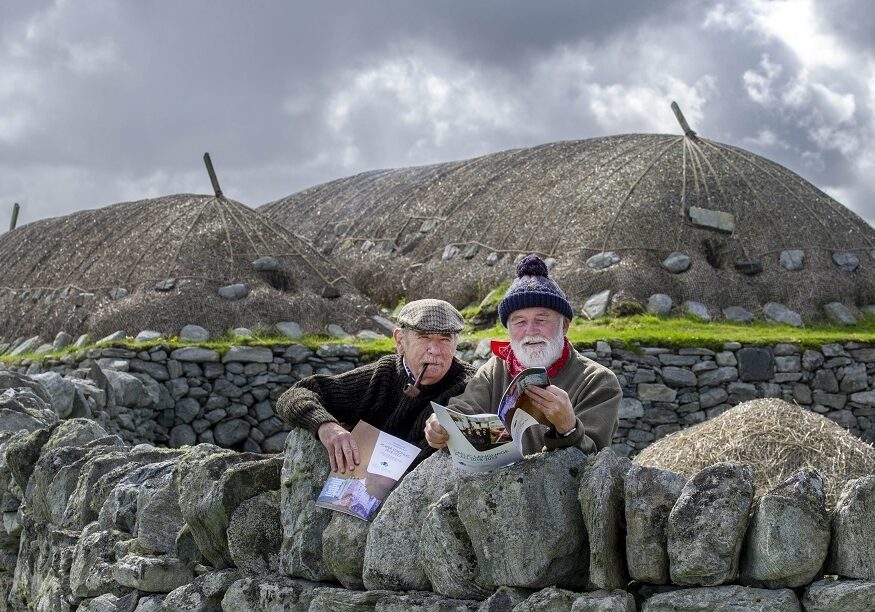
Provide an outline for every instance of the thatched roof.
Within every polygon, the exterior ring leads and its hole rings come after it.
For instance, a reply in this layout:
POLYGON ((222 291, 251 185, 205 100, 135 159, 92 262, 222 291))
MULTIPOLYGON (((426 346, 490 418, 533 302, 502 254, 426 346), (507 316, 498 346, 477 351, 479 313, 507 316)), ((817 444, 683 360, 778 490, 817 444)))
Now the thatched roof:
POLYGON ((652 293, 667 293, 677 302, 693 298, 714 307, 738 305, 753 309, 775 300, 810 316, 822 303, 835 300, 867 303, 875 286, 875 265, 867 251, 875 246, 875 231, 850 210, 786 168, 743 149, 696 137, 648 134, 633 134, 551 144, 502 152, 469 160, 415 168, 374 171, 322 184, 261 207, 258 211, 294 230, 326 254, 343 261, 358 287, 380 301, 390 301, 405 289, 408 297, 443 296, 462 306, 512 275, 512 264, 520 254, 535 252, 558 260, 553 274, 579 305, 592 293, 611 288, 617 295, 645 300, 652 293), (693 217, 697 209, 729 213, 735 226, 731 233, 697 224, 693 217), (675 250, 689 255, 694 262, 688 271, 674 275, 659 264, 675 250), (778 264, 781 250, 804 249, 805 268, 790 273, 778 264), (607 269, 595 270, 584 265, 589 256, 608 250, 619 254, 621 262, 607 269), (853 251, 862 263, 855 273, 841 272, 832 260, 833 252, 853 251), (735 263, 748 260, 761 261, 764 271, 752 277, 737 271, 735 263), (492 267, 486 262, 491 253, 500 258, 492 267), (454 245, 459 254, 442 262, 454 245))
POLYGON ((356 329, 367 326, 365 316, 377 310, 346 281, 334 265, 285 228, 237 202, 223 198, 186 194, 118 204, 31 223, 0 236, 0 300, 4 301, 0 321, 0 338, 39 333, 49 340, 59 330, 75 333, 89 329, 96 335, 121 329, 131 334, 147 328, 174 335, 186 323, 199 324, 218 334, 236 326, 266 325, 291 319, 316 332, 332 321, 356 329), (244 299, 229 301, 216 294, 219 287, 237 283, 247 284, 251 292, 244 299), (252 262, 264 256, 273 256, 280 265, 276 271, 254 271, 252 262), (170 291, 156 291, 155 285, 170 278, 177 281, 170 291), (321 297, 328 286, 341 294, 332 300, 321 297), (125 289, 130 295, 117 299, 117 288, 125 289))
POLYGON ((634 458, 634 462, 641 465, 674 470, 690 477, 702 469, 719 462, 739 462, 752 464, 755 470, 755 497, 759 498, 773 489, 800 468, 815 468, 823 478, 827 507, 834 507, 844 485, 849 480, 875 473, 875 449, 829 419, 810 411, 777 399, 759 399, 740 404, 719 416, 668 436, 650 445, 634 458))

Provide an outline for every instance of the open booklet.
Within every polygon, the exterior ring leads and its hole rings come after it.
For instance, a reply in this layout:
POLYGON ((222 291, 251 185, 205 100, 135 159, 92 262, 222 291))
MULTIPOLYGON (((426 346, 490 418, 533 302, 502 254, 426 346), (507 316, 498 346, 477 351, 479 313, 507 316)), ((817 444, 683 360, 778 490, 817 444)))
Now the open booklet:
POLYGON ((381 431, 368 423, 361 421, 350 431, 358 446, 360 454, 360 463, 350 472, 343 474, 331 471, 316 501, 315 506, 336 510, 366 520, 370 520, 398 481, 419 454, 420 448, 396 437, 381 431))
POLYGON ((522 440, 525 430, 538 423, 550 425, 546 418, 523 392, 529 386, 547 387, 550 383, 544 367, 526 369, 514 377, 502 397, 496 413, 489 413, 469 415, 457 412, 432 401, 432 407, 438 420, 449 434, 448 449, 456 466, 463 471, 482 472, 511 464, 523 457, 522 440))

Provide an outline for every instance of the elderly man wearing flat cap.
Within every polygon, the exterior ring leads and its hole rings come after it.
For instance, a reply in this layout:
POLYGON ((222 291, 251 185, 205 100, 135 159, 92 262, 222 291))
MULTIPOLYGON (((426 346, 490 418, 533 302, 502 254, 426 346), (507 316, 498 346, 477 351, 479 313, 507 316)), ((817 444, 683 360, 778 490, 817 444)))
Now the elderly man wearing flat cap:
MULTIPOLYGON (((537 255, 528 255, 517 265, 517 276, 499 306, 499 318, 509 332, 510 342, 493 342, 493 355, 470 381, 464 393, 451 401, 448 406, 466 414, 495 412, 499 401, 510 382, 521 370, 531 367, 545 367, 552 384, 545 388, 529 387, 525 393, 550 424, 532 427, 524 432, 523 451, 527 454, 564 447, 575 447, 585 453, 594 452, 610 444, 618 425, 618 410, 622 392, 616 377, 611 370, 583 356, 574 349, 565 336, 573 314, 572 308, 564 293, 548 275, 546 264, 537 255)), ((425 435, 429 444, 436 448, 445 447, 448 439, 447 432, 433 417, 427 423, 425 435)))
POLYGON ((434 401, 445 405, 450 398, 462 392, 474 369, 455 357, 458 334, 464 327, 463 317, 450 303, 435 299, 423 299, 407 303, 398 314, 398 326, 393 333, 398 354, 385 356, 374 362, 338 375, 313 375, 298 382, 280 397, 276 406, 277 412, 288 424, 307 429, 317 437, 327 449, 332 470, 343 472, 359 463, 359 450, 348 430, 361 420, 422 448, 421 458, 431 450, 423 437, 425 422, 432 413, 430 402, 434 401))

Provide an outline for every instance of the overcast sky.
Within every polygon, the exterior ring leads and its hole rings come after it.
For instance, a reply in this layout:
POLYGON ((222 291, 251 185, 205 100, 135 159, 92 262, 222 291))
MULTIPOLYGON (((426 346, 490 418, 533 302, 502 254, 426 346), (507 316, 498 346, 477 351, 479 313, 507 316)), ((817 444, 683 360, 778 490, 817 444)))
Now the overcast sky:
POLYGON ((690 0, 617 2, 528 0, 365 0, 304 2, 223 0, 1 0, 0 5, 0 231, 7 229, 14 201, 23 204, 18 224, 124 201, 183 192, 211 193, 201 158, 209 150, 226 195, 254 207, 318 183, 366 170, 436 163, 549 142, 631 132, 681 133, 668 105, 677 99, 691 126, 706 138, 742 147, 775 160, 805 177, 873 224, 875 211, 875 4, 869 0, 708 2, 690 0))

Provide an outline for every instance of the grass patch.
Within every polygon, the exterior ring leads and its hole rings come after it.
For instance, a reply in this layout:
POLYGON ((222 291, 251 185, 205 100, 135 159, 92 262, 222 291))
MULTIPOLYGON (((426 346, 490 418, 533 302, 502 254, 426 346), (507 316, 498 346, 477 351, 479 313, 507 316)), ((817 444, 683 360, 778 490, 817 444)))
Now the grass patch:
POLYGON ((460 311, 463 317, 467 320, 478 318, 483 313, 492 313, 496 312, 501 301, 510 286, 510 281, 506 281, 491 290, 478 304, 469 306, 460 311))
MULTIPOLYGON (((744 344, 769 345, 781 342, 797 344, 805 348, 818 346, 827 343, 853 341, 869 344, 875 343, 875 319, 866 317, 855 326, 818 325, 801 328, 759 321, 748 324, 734 323, 724 321, 707 323, 688 316, 665 318, 645 314, 628 317, 604 318, 591 321, 579 318, 573 320, 568 333, 569 340, 576 346, 592 346, 598 341, 619 342, 630 347, 637 345, 671 348, 698 347, 721 349, 724 342, 735 341, 744 344)), ((507 336, 507 330, 499 324, 491 328, 474 332, 467 337, 474 341, 486 338, 501 338, 507 336)))
MULTIPOLYGON (((801 328, 758 321, 748 324, 721 322, 705 323, 691 317, 660 318, 653 315, 637 315, 628 317, 604 318, 593 321, 575 317, 567 335, 574 346, 585 347, 594 346, 597 341, 619 342, 628 347, 647 346, 671 348, 702 347, 720 350, 724 342, 731 341, 754 345, 770 345, 781 342, 797 344, 805 348, 816 348, 825 343, 854 341, 870 345, 875 344, 875 318, 867 317, 860 320, 856 326, 817 325, 801 328)), ((160 345, 170 350, 187 346, 198 346, 214 350, 222 355, 235 345, 272 347, 278 345, 301 344, 315 351, 320 345, 339 344, 358 346, 366 361, 395 351, 394 339, 388 337, 375 340, 350 339, 346 340, 310 335, 296 341, 283 336, 254 332, 253 337, 239 337, 230 332, 202 343, 181 342, 176 338, 139 342, 129 339, 98 345, 92 344, 79 349, 70 347, 50 353, 0 357, 1 363, 16 364, 26 360, 59 359, 95 348, 119 347, 134 351, 148 350, 160 345)), ((477 330, 467 329, 460 338, 475 344, 483 338, 507 338, 507 330, 499 324, 490 328, 477 330)))

